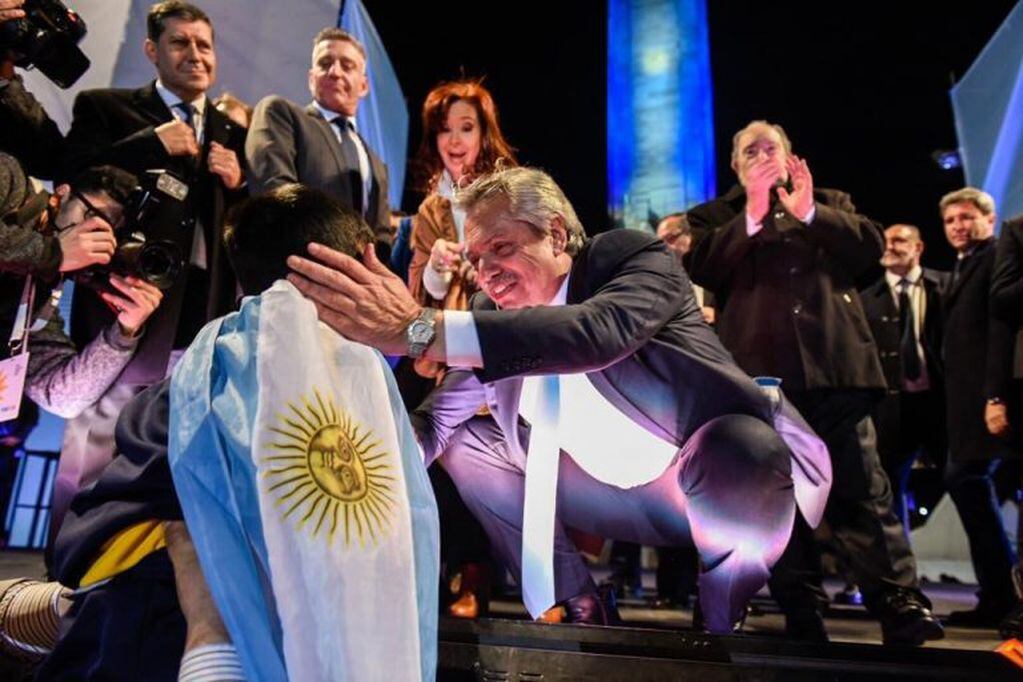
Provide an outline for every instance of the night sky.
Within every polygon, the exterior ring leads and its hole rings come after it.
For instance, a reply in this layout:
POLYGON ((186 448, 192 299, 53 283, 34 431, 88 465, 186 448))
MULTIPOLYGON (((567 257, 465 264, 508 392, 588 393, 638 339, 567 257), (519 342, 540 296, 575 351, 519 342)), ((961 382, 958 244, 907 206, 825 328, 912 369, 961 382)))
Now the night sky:
MULTIPOLYGON (((963 185, 961 172, 940 170, 930 157, 932 151, 957 146, 948 87, 964 73, 1016 2, 1008 0, 983 0, 940 13, 937 4, 890 2, 832 3, 789 2, 762 3, 709 1, 709 9, 719 193, 735 182, 728 163, 732 134, 754 117, 781 123, 792 137, 796 153, 806 157, 818 186, 848 190, 860 211, 884 223, 911 222, 920 226, 929 245, 924 263, 945 268, 953 256, 941 232, 936 203, 942 194, 963 185)), ((482 4, 461 2, 400 4, 384 0, 364 0, 390 53, 412 113, 410 154, 420 142, 419 110, 425 92, 436 82, 461 75, 484 76, 499 105, 503 129, 524 162, 547 169, 560 182, 591 234, 606 229, 605 73, 606 69, 606 6, 600 0, 493 3, 482 4)), ((409 186, 403 208, 413 211, 420 198, 409 186)))

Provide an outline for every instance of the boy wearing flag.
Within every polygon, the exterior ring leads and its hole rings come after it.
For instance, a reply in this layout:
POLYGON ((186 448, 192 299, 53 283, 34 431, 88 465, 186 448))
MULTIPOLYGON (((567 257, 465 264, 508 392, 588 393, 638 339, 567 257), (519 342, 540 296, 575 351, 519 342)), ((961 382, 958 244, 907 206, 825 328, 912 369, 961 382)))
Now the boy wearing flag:
POLYGON ((234 213, 225 241, 245 294, 240 311, 208 324, 170 379, 145 391, 127 406, 116 428, 119 454, 97 483, 77 497, 56 545, 55 571, 62 584, 77 588, 66 632, 40 671, 41 680, 100 670, 108 679, 168 679, 200 673, 211 661, 251 680, 396 679, 433 680, 436 663, 436 614, 439 535, 435 505, 423 461, 389 371, 378 352, 346 340, 317 321, 315 307, 284 281, 287 255, 304 252, 309 241, 329 242, 354 255, 374 238, 362 220, 317 190, 290 184, 248 201, 234 213))

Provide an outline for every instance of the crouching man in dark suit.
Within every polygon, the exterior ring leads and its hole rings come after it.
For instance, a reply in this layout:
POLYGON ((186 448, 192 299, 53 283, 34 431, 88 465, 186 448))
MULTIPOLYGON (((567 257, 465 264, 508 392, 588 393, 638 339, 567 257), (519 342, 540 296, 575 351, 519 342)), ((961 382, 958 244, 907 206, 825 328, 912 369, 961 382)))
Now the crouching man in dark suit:
POLYGON ((523 586, 524 600, 534 618, 555 603, 564 603, 571 622, 608 624, 617 618, 612 605, 599 598, 588 570, 563 529, 565 525, 606 537, 657 546, 696 544, 705 568, 698 584, 707 626, 712 632, 730 632, 786 545, 797 509, 814 525, 820 519, 831 473, 825 447, 781 395, 768 396, 736 365, 703 319, 684 270, 659 240, 633 230, 614 230, 587 241, 574 209, 550 176, 532 168, 515 168, 482 177, 460 195, 466 218, 467 253, 483 292, 467 312, 422 309, 399 280, 367 252, 367 266, 324 248, 310 248, 311 255, 327 265, 293 257, 288 263, 301 274, 289 277, 319 308, 321 319, 345 335, 394 354, 423 355, 454 367, 412 417, 428 462, 438 457, 490 537, 492 548, 523 586))
POLYGON ((878 452, 893 489, 893 509, 908 532, 908 514, 905 504, 905 494, 911 468, 918 453, 923 452, 934 464, 943 465, 947 446, 945 431, 934 426, 941 421, 945 411, 941 357, 943 327, 940 295, 947 283, 948 274, 921 267, 920 262, 924 247, 918 227, 896 223, 885 230, 885 249, 881 262, 886 271, 882 277, 861 292, 863 307, 875 339, 888 387, 886 396, 876 407, 873 414, 878 436, 878 452))

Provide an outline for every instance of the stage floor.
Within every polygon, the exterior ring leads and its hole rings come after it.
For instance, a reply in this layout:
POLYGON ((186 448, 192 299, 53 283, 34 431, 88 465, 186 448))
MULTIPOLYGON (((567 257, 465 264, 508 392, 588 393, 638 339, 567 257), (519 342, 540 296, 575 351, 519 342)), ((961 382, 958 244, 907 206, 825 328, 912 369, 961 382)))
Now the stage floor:
MULTIPOLYGON (((484 641, 507 650, 523 651, 523 645, 516 640, 531 631, 523 629, 526 613, 520 602, 510 600, 495 600, 492 604, 492 619, 467 628, 459 621, 441 619, 441 660, 452 651, 451 642, 474 642, 471 651, 479 655, 478 643, 484 641), (502 625, 502 618, 514 621, 502 625)), ((833 643, 858 646, 833 646, 831 654, 857 658, 886 655, 880 646, 880 626, 859 606, 835 606, 826 614, 826 626, 833 643)), ((638 632, 661 631, 656 637, 669 637, 665 641, 672 642, 676 631, 680 639, 701 636, 691 631, 692 611, 687 609, 652 609, 643 599, 627 599, 619 604, 625 627, 621 632, 622 642, 639 637, 638 632)), ((721 646, 735 654, 735 639, 740 641, 739 647, 751 650, 790 646, 782 639, 783 618, 772 601, 763 594, 756 599, 741 638, 720 638, 721 645, 708 643, 703 646, 721 646)), ((925 648, 946 651, 934 656, 950 656, 954 652, 992 652, 1002 642, 994 630, 947 628, 945 640, 927 643, 925 648)), ((953 584, 924 584, 924 590, 932 601, 936 615, 943 616, 954 610, 970 608, 975 601, 974 586, 953 584)), ((22 576, 39 577, 44 572, 40 553, 0 551, 0 579, 22 576)), ((558 655, 563 658, 565 642, 572 639, 580 629, 569 626, 555 626, 554 630, 538 625, 542 634, 537 641, 549 643, 562 652, 558 655)), ((604 632, 597 640, 616 637, 613 629, 598 628, 604 632)), ((827 586, 832 593, 841 587, 837 582, 829 582, 827 586)), ((644 583, 652 585, 652 575, 644 576, 644 583)), ((603 578, 605 571, 596 570, 596 578, 603 578)), ((548 673, 547 679, 563 679, 548 673)), ((538 653, 548 645, 540 643, 538 653)), ((491 679, 485 675, 476 679, 491 679)), ((0 678, 4 671, 0 664, 0 678)))

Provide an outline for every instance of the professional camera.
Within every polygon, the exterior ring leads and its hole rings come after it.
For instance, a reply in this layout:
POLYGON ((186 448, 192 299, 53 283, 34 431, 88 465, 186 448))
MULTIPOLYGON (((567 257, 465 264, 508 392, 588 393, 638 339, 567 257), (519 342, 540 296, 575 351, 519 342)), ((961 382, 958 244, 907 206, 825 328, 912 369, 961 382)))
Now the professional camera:
POLYGON ((188 219, 186 200, 189 190, 188 185, 166 170, 149 170, 140 179, 140 184, 125 202, 122 222, 115 228, 116 250, 109 264, 88 269, 75 277, 78 283, 100 290, 111 290, 107 278, 108 273, 137 277, 165 290, 171 287, 184 268, 190 255, 194 234, 194 222, 188 219))
POLYGON ((23 9, 26 16, 21 19, 0 23, 0 52, 9 52, 14 60, 15 65, 24 68, 34 67, 63 89, 69 87, 90 67, 90 61, 77 46, 86 33, 86 25, 79 15, 58 0, 26 0, 23 9))
POLYGON ((162 289, 170 288, 184 267, 189 256, 194 236, 194 223, 184 219, 186 215, 185 200, 190 189, 182 180, 166 170, 150 170, 141 179, 142 185, 135 190, 125 208, 123 224, 115 231, 117 243, 116 251, 108 267, 111 271, 140 278, 162 289))

